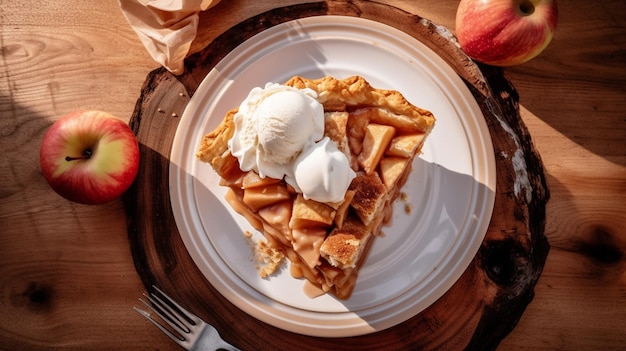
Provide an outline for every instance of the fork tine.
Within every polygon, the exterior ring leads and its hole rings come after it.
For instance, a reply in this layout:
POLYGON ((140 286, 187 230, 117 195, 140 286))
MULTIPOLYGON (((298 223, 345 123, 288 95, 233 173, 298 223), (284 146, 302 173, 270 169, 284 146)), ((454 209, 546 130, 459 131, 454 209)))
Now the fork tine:
POLYGON ((178 310, 179 314, 182 314, 184 318, 191 322, 194 326, 199 324, 201 321, 201 319, 190 311, 184 308, 164 292, 156 286, 152 284, 152 288, 165 298, 167 302, 174 306, 178 310))
MULTIPOLYGON (((186 345, 182 339, 178 336, 174 334, 169 330, 160 324, 160 323, 153 319, 150 313, 134 306, 132 307, 153 324, 180 346, 185 347, 186 345)), ((147 303, 146 302, 140 299, 145 305, 147 303)), ((159 313, 155 311, 157 314, 159 313)))
POLYGON ((191 332, 190 328, 185 323, 183 320, 185 316, 181 314, 174 309, 159 297, 152 293, 149 295, 143 294, 149 300, 150 304, 145 303, 146 302, 142 300, 147 306, 154 311, 170 325, 171 327, 176 329, 179 333, 183 334, 191 332))
POLYGON ((164 309, 164 307, 160 305, 160 302, 148 297, 149 303, 141 299, 139 299, 149 310, 153 312, 160 317, 160 319, 164 322, 177 333, 180 334, 178 338, 184 341, 186 339, 185 335, 190 332, 189 328, 183 324, 180 320, 164 309))

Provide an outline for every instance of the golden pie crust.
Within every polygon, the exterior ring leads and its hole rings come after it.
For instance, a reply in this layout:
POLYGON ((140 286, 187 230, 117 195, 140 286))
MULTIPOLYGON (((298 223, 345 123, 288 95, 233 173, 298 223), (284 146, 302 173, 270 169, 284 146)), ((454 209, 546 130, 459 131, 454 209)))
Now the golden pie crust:
POLYGON ((358 268, 362 266, 374 238, 380 234, 382 225, 390 221, 393 201, 398 197, 410 171, 414 157, 419 154, 426 138, 434 127, 435 119, 431 112, 412 105, 398 91, 375 89, 360 75, 338 80, 329 76, 317 79, 294 76, 285 85, 301 89, 308 88, 316 92, 325 112, 325 133, 349 159, 352 168, 357 175, 348 188, 343 201, 336 203, 324 203, 305 199, 281 179, 261 178, 253 171, 241 171, 237 160, 228 149, 228 142, 235 132, 233 119, 238 108, 230 110, 217 128, 205 135, 197 152, 197 157, 212 166, 221 178, 221 185, 229 187, 226 197, 230 205, 248 220, 253 227, 262 232, 273 249, 284 254, 291 261, 290 272, 295 278, 306 278, 305 290, 311 297, 328 292, 341 299, 349 298, 356 284, 358 268))

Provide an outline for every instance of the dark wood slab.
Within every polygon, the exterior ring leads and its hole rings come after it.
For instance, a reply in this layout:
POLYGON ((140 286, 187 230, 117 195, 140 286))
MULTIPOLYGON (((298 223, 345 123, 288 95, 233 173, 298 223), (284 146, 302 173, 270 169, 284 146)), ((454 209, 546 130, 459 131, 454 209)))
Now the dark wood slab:
POLYGON ((534 294, 534 287, 541 273, 549 248, 544 232, 546 203, 549 197, 541 160, 534 148, 529 133, 520 118, 517 92, 505 77, 501 69, 474 64, 457 46, 447 30, 415 15, 390 6, 366 1, 328 1, 278 8, 251 18, 230 29, 201 51, 187 59, 185 73, 177 78, 162 68, 151 72, 147 77, 130 123, 141 145, 141 168, 136 182, 124 199, 128 217, 128 235, 137 272, 146 286, 158 285, 217 328, 225 339, 245 350, 309 350, 332 349, 359 350, 414 350, 418 349, 481 350, 495 349, 501 340, 514 328, 534 294), (497 167, 496 203, 490 225, 481 249, 457 283, 440 299, 426 310, 398 326, 369 335, 347 338, 317 338, 295 334, 273 327, 246 315, 218 293, 198 270, 186 250, 178 233, 171 210, 168 189, 169 153, 180 115, 201 81, 216 63, 236 46, 260 31, 289 20, 318 15, 346 15, 372 19, 400 29, 428 45, 451 65, 465 82, 481 107, 492 137, 497 167))

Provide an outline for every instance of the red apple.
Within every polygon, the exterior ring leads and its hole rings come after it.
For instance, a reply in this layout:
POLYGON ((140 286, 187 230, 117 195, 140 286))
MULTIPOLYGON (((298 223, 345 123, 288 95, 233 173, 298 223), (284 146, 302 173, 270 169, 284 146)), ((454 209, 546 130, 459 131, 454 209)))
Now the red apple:
POLYGON ((461 0, 456 15, 456 35, 463 50, 468 55, 477 61, 496 66, 510 66, 520 64, 533 58, 543 51, 549 44, 556 29, 558 18, 557 0, 461 0))
POLYGON ((125 122, 106 112, 89 110, 72 112, 62 117, 51 126, 44 136, 40 151, 40 161, 41 169, 46 180, 57 193, 69 200, 85 204, 99 204, 108 202, 118 197, 128 189, 137 175, 139 164, 139 148, 135 135, 125 122))

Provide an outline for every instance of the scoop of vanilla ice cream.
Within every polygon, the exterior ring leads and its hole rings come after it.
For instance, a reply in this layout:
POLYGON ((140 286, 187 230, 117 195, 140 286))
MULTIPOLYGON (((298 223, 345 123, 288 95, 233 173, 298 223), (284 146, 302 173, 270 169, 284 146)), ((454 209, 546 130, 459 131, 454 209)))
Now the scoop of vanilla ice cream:
POLYGON ((240 106, 234 117, 235 131, 228 144, 231 154, 237 158, 243 171, 255 170, 261 177, 282 178, 297 191, 302 193, 305 198, 323 202, 338 202, 344 199, 345 193, 355 175, 345 154, 338 150, 336 143, 324 136, 324 114, 323 105, 316 100, 317 95, 312 89, 298 89, 269 82, 264 88, 254 88, 240 106))
POLYGON ((279 179, 284 177, 293 178, 293 161, 307 144, 311 144, 323 137, 324 129, 324 116, 323 107, 316 99, 317 95, 312 89, 299 89, 269 82, 263 89, 259 87, 252 89, 247 98, 243 101, 234 117, 235 131, 229 142, 229 148, 231 152, 239 161, 241 169, 245 171, 255 170, 261 177, 267 176, 279 179))
POLYGON ((343 200, 346 192, 351 182, 356 175, 350 166, 350 162, 344 153, 338 149, 336 143, 332 142, 328 137, 324 137, 321 141, 304 150, 295 161, 295 181, 305 199, 312 199, 321 202, 338 202, 343 200))
POLYGON ((317 141, 323 136, 324 126, 323 107, 314 98, 299 91, 283 90, 274 93, 263 99, 256 111, 256 128, 258 135, 258 155, 264 161, 284 165, 293 160, 307 144, 317 141))

